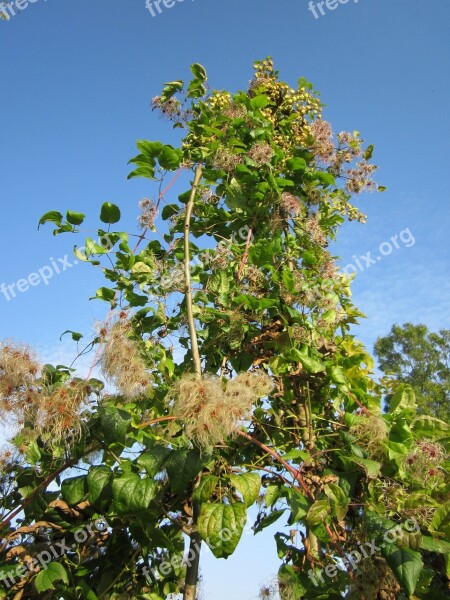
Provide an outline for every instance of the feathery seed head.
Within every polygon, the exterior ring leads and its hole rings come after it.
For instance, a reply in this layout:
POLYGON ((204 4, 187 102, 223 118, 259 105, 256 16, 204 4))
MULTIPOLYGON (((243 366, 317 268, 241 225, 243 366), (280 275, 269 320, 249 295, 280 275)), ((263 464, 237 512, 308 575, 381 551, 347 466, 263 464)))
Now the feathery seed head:
POLYGON ((132 338, 133 328, 129 320, 119 319, 114 322, 107 332, 103 342, 103 350, 100 362, 102 372, 107 379, 113 383, 124 397, 131 399, 146 394, 152 382, 151 376, 147 370, 137 342, 132 338))

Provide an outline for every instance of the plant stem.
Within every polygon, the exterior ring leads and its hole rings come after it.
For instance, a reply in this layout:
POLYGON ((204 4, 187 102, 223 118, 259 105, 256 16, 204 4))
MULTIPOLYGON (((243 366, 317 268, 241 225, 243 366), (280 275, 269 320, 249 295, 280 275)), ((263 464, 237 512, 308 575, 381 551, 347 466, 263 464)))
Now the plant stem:
POLYGON ((198 345, 197 333, 196 331, 193 310, 193 304, 191 284, 190 261, 189 238, 191 220, 197 188, 202 176, 202 166, 200 163, 196 169, 192 188, 189 200, 186 209, 186 214, 184 230, 184 246, 185 256, 184 260, 185 282, 185 295, 187 315, 191 345, 191 350, 193 358, 195 375, 199 380, 201 377, 201 363, 198 345))
POLYGON ((202 540, 198 532, 192 532, 190 536, 190 547, 188 556, 194 557, 188 562, 185 581, 185 587, 183 596, 183 600, 195 600, 197 587, 201 546, 202 540))
POLYGON ((248 256, 249 248, 252 236, 253 228, 253 223, 248 232, 244 254, 241 260, 241 262, 238 270, 237 279, 238 283, 240 281, 245 264, 248 256))
MULTIPOLYGON (((184 244, 185 298, 192 354, 196 378, 200 380, 202 375, 201 368, 201 362, 198 345, 197 332, 195 326, 191 283, 189 238, 191 221, 197 189, 202 176, 202 165, 198 164, 196 169, 190 197, 186 209, 186 214, 184 230, 184 244)), ((190 535, 189 561, 187 565, 183 600, 195 600, 196 596, 199 568, 201 545, 202 541, 200 535, 194 530, 190 535)), ((195 528, 198 515, 198 505, 193 501, 193 527, 195 528)))

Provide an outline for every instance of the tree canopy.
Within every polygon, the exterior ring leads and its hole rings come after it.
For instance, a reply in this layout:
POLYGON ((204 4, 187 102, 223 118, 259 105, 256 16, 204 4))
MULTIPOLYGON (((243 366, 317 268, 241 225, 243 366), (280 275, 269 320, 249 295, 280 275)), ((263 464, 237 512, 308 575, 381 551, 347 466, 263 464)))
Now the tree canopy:
MULTIPOLYGON (((438 332, 429 332, 428 328, 422 324, 414 325, 408 322, 402 326, 394 325, 387 336, 379 337, 374 346, 374 352, 379 362, 379 369, 394 383, 404 383, 409 385, 414 389, 419 413, 433 416, 450 423, 450 330, 442 330, 438 332)), ((391 395, 387 394, 385 404, 389 407, 391 395)))
MULTIPOLYGON (((433 417, 418 414, 413 388, 399 384, 391 400, 389 414, 381 413, 381 389, 372 376, 374 360, 349 330, 362 315, 351 302, 350 279, 339 271, 329 246, 345 219, 365 221, 351 196, 378 187, 373 181, 372 145, 365 145, 358 131, 334 133, 322 116, 322 104, 312 85, 302 78, 294 88, 281 81, 270 59, 257 62, 248 89, 234 93, 208 89, 205 68, 194 63, 191 81, 171 80, 151 103, 181 134, 177 146, 139 139, 130 177, 146 177, 154 184, 153 198, 141 200, 138 232, 120 229, 121 209, 112 203, 102 204, 97 235, 74 249, 78 258, 103 271, 106 282, 93 296, 109 305, 109 315, 83 347, 83 334, 69 330, 81 356, 93 350, 92 364, 99 366, 103 378, 82 378, 66 365, 45 365, 23 344, 5 341, 0 348, 0 414, 17 432, 0 460, 2 532, 0 579, 3 598, 136 599, 157 600, 181 595, 187 600, 196 598, 201 544, 207 542, 217 559, 229 557, 240 542, 250 506, 257 510, 255 534, 277 521, 281 527, 275 538, 281 568, 275 585, 261 591, 262 598, 278 594, 282 599, 393 598, 445 599, 448 595, 450 513, 448 473, 449 425, 433 417), (175 179, 186 189, 175 198, 172 193, 175 179)), ((79 234, 87 216, 80 212, 52 210, 41 217, 40 225, 52 222, 55 234, 79 234)))

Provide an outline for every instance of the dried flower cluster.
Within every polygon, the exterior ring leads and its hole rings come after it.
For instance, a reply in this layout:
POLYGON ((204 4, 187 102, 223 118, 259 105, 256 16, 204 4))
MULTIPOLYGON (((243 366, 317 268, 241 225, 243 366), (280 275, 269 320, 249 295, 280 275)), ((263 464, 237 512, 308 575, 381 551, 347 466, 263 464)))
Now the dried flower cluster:
POLYGON ((227 172, 233 171, 242 161, 241 157, 236 154, 234 154, 225 148, 222 148, 217 150, 212 160, 212 164, 214 168, 223 170, 227 172))
POLYGON ((231 250, 229 241, 222 240, 216 247, 215 249, 208 249, 202 252, 201 259, 203 264, 209 269, 213 268, 217 268, 222 269, 227 267, 230 263, 233 258, 233 254, 231 250))
POLYGON ((23 422, 26 414, 31 407, 35 404, 37 393, 35 388, 38 375, 40 371, 40 366, 33 352, 30 348, 19 344, 5 343, 0 347, 0 419, 4 421, 13 416, 18 422, 23 422))
POLYGON ((313 141, 312 149, 316 156, 323 161, 329 163, 332 159, 334 154, 333 133, 330 125, 327 121, 317 120, 311 124, 311 130, 313 141))
POLYGON ((43 440, 50 442, 72 441, 80 436, 82 428, 82 421, 81 412, 91 392, 89 384, 81 379, 74 379, 49 389, 44 381, 38 380, 41 368, 32 351, 23 345, 7 343, 2 346, 0 352, 0 416, 3 421, 10 419, 26 429, 31 437, 42 436, 43 440))
POLYGON ((161 96, 156 96, 152 99, 151 104, 153 109, 158 109, 163 116, 167 116, 169 118, 180 117, 182 116, 181 103, 175 98, 171 98, 165 102, 162 102, 161 96))
POLYGON ((0 473, 3 473, 8 471, 14 463, 14 455, 12 450, 8 449, 2 450, 4 449, 0 450, 0 473))
POLYGON ((446 458, 446 450, 438 443, 427 439, 423 439, 417 441, 414 449, 406 456, 405 463, 407 470, 413 478, 428 482, 430 481, 437 481, 442 475, 441 464, 446 458))
POLYGON ((150 199, 144 198, 139 202, 140 214, 138 218, 139 226, 143 229, 153 229, 155 220, 158 215, 158 210, 156 206, 150 199))
POLYGON ((245 107, 241 105, 232 103, 224 110, 224 115, 229 118, 232 119, 243 118, 246 116, 247 112, 245 107))
POLYGON ((388 600, 395 600, 399 595, 400 587, 392 571, 383 557, 375 555, 367 558, 359 562, 356 572, 350 586, 349 592, 347 597, 351 600, 369 600, 377 598, 382 598, 388 600))
POLYGON ((57 388, 49 395, 41 398, 35 421, 35 428, 38 434, 46 438, 59 440, 63 440, 69 438, 76 439, 80 437, 82 432, 82 421, 80 417, 83 408, 91 392, 89 384, 81 379, 74 379, 62 386, 57 388))
POLYGON ((100 362, 102 372, 106 378, 113 383, 124 397, 131 399, 146 394, 152 382, 151 376, 147 370, 138 343, 133 338, 133 327, 126 314, 120 316, 112 325, 101 329, 104 334, 103 341, 103 350, 100 362))
MULTIPOLYGON (((349 193, 359 194, 364 191, 373 191, 377 189, 377 184, 373 181, 372 177, 377 167, 364 160, 360 161, 354 167, 350 168, 352 162, 363 155, 362 147, 363 141, 359 136, 359 132, 342 132, 337 135, 337 146, 333 141, 333 133, 329 123, 320 119, 311 123, 311 149, 317 158, 328 165, 330 172, 336 176, 343 177, 346 181, 346 188, 349 193)), ((365 216, 345 200, 341 200, 335 207, 343 213, 347 213, 350 219, 357 219, 364 222, 365 216)))
POLYGON ((301 210, 302 206, 301 199, 288 192, 283 192, 281 196, 281 201, 280 205, 283 211, 290 215, 294 216, 298 216, 301 210))
POLYGON ((164 295, 175 292, 185 292, 185 278, 184 265, 181 263, 170 264, 165 261, 156 260, 157 277, 159 282, 160 288, 164 291, 164 295))
POLYGON ((385 449, 384 444, 387 440, 387 427, 383 418, 374 415, 362 416, 350 427, 350 433, 356 437, 356 443, 364 449, 370 458, 377 460, 382 459, 385 454, 385 449))
POLYGON ((260 588, 259 596, 260 600, 296 600, 296 596, 294 588, 291 581, 287 578, 279 577, 260 588))
POLYGON ((321 226, 320 227, 319 219, 315 213, 306 219, 304 226, 306 231, 315 243, 321 246, 325 246, 327 242, 327 238, 321 226))
POLYGON ((259 165, 261 165, 265 163, 269 163, 273 155, 273 151, 270 145, 266 143, 258 143, 253 145, 249 151, 249 156, 253 161, 259 165))
POLYGON ((263 371, 242 373, 228 382, 225 389, 220 378, 209 376, 203 376, 200 380, 191 375, 184 376, 178 383, 175 390, 176 397, 173 410, 176 417, 184 421, 187 435, 201 448, 207 450, 213 448, 216 444, 221 443, 234 432, 242 420, 248 417, 255 400, 269 394, 274 387, 269 376, 263 371))
POLYGON ((372 175, 377 168, 376 166, 364 161, 358 162, 356 168, 348 170, 346 174, 348 178, 346 186, 348 191, 352 193, 359 193, 365 190, 372 191, 377 190, 377 184, 372 179, 372 175))

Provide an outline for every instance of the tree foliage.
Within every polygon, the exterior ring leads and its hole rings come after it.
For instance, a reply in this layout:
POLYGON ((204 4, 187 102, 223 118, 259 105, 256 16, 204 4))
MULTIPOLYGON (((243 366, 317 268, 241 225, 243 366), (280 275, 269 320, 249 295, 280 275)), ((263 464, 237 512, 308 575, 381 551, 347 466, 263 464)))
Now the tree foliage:
MULTIPOLYGON (((345 218, 365 220, 350 201, 352 194, 373 188, 372 145, 364 148, 358 131, 334 134, 321 116, 321 102, 310 84, 301 78, 295 89, 280 81, 270 59, 257 63, 248 90, 235 93, 208 89, 205 69, 196 63, 189 84, 178 80, 167 83, 152 105, 181 132, 178 146, 140 139, 131 177, 146 177, 155 184, 155 199, 140 202, 139 234, 120 229, 121 210, 110 202, 101 207, 97 242, 88 237, 76 256, 102 270, 107 283, 93 297, 107 302, 111 311, 81 355, 93 349, 107 387, 98 379, 81 380, 69 367, 40 365, 30 348, 9 342, 0 348, 0 405, 2 417, 15 423, 17 432, 1 461, 2 560, 3 598, 132 598, 156 600, 183 592, 185 600, 195 598, 200 544, 208 541, 216 558, 227 558, 240 542, 250 506, 257 509, 255 534, 276 521, 281 525, 275 539, 281 563, 276 589, 282 598, 405 598, 413 595, 425 599, 446 597, 450 524, 447 471, 448 425, 434 418, 418 415, 413 390, 399 385, 391 401, 391 413, 382 415, 379 388, 372 378, 373 359, 349 331, 361 314, 351 302, 349 279, 338 270, 328 247, 345 218), (355 552, 368 544, 379 549, 357 562, 355 552), (168 201, 176 178, 186 190, 168 201), (191 540, 183 562, 185 537, 191 540)), ((54 223, 54 233, 77 233, 85 218, 82 213, 50 211, 40 221, 54 223)), ((69 332, 78 344, 82 334, 69 332)))
MULTIPOLYGON (((378 359, 380 369, 387 377, 386 383, 391 379, 395 387, 395 383, 404 383, 409 385, 414 389, 419 413, 433 416, 450 423, 450 330, 442 330, 436 333, 430 332, 426 326, 421 324, 417 325, 407 323, 402 326, 394 325, 388 335, 377 339, 374 349, 375 355, 378 359)), ((386 397, 387 408, 389 406, 391 394, 386 397)))

